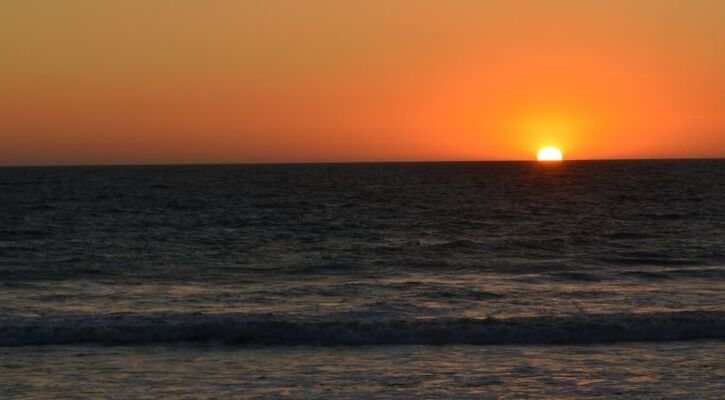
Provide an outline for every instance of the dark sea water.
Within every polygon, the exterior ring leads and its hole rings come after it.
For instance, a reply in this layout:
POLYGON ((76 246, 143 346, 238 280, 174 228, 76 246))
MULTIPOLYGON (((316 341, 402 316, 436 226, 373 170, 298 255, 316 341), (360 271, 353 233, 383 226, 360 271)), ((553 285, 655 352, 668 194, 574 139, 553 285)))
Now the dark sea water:
POLYGON ((725 164, 724 160, 650 161, 371 164, 0 168, 0 398, 215 398, 222 397, 301 398, 340 397, 522 398, 539 397, 721 398, 725 384, 725 164))

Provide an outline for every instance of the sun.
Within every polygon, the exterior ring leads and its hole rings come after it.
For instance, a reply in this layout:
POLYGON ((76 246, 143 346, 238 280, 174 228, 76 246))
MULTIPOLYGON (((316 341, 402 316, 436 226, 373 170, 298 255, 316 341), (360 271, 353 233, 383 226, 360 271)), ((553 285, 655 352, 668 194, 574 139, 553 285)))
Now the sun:
POLYGON ((537 161, 560 161, 563 159, 562 152, 558 149, 554 147, 545 147, 540 150, 537 154, 537 161))

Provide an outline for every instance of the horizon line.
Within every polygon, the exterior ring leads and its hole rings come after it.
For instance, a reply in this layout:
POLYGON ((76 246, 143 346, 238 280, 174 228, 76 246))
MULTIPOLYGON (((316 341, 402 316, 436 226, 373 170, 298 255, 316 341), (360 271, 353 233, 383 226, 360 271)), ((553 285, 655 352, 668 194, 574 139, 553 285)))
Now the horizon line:
MULTIPOLYGON (((72 164, 51 163, 45 164, 0 164, 0 168, 71 168, 94 167, 170 167, 193 166, 239 166, 270 165, 329 165, 352 164, 425 164, 482 163, 521 163, 525 162, 536 163, 551 163, 551 161, 539 161, 535 159, 509 159, 505 160, 487 159, 477 160, 466 159, 462 160, 381 160, 319 161, 267 161, 245 162, 191 162, 129 163, 104 163, 72 164)), ((553 163, 578 162, 592 162, 641 161, 670 161, 725 160, 725 156, 721 157, 663 157, 641 158, 599 158, 577 159, 564 159, 553 163)))

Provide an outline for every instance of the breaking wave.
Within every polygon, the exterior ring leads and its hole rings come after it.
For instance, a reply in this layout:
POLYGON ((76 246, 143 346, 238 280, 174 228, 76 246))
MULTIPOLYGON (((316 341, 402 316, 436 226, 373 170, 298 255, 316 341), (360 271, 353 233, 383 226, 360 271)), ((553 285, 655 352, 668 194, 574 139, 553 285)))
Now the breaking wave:
POLYGON ((0 317, 0 346, 44 345, 93 343, 100 344, 147 344, 177 342, 211 342, 235 345, 333 345, 469 344, 476 345, 501 344, 575 344, 632 341, 666 341, 712 339, 725 339, 725 311, 686 311, 682 312, 619 314, 587 314, 571 316, 550 316, 473 319, 469 318, 449 319, 325 320, 308 320, 273 314, 217 314, 213 315, 182 313, 145 315, 131 314, 111 314, 87 316, 23 317, 15 316, 0 317))

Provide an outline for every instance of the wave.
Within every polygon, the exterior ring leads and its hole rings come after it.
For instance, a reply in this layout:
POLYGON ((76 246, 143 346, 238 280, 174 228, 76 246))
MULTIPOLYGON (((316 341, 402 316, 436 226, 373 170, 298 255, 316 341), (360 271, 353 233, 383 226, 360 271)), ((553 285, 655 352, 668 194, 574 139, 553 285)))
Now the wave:
POLYGON ((474 319, 470 318, 359 320, 312 320, 272 314, 188 314, 184 313, 147 315, 129 314, 113 314, 82 316, 28 317, 10 316, 0 317, 0 346, 11 346, 94 343, 99 344, 147 344, 177 342, 210 342, 234 345, 418 345, 468 344, 475 345, 504 344, 577 344, 631 341, 666 341, 712 339, 725 339, 725 311, 686 311, 678 312, 619 314, 588 314, 569 316, 550 316, 474 319))
POLYGON ((661 271, 652 271, 636 270, 631 271, 623 271, 619 273, 620 276, 627 277, 636 278, 646 280, 659 280, 674 279, 673 277, 665 272, 661 271))
POLYGON ((649 266, 653 265, 658 266, 690 266, 702 264, 704 261, 688 258, 671 258, 654 256, 624 255, 622 256, 616 256, 596 257, 595 260, 611 265, 640 266, 649 266))
POLYGON ((694 268, 676 269, 668 270, 667 273, 674 276, 678 277, 693 278, 706 278, 721 279, 725 279, 725 268, 721 267, 713 267, 711 268, 694 268))
POLYGON ((555 280, 574 281, 591 282, 595 282, 604 280, 604 277, 593 273, 582 272, 568 271, 563 271, 561 272, 555 272, 550 274, 550 278, 555 280))

